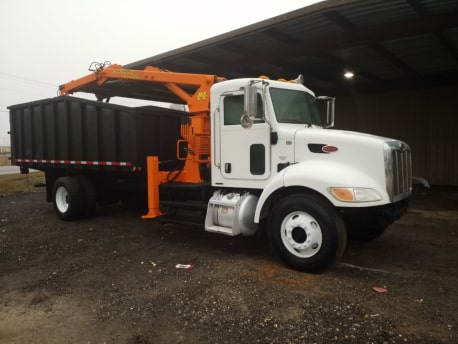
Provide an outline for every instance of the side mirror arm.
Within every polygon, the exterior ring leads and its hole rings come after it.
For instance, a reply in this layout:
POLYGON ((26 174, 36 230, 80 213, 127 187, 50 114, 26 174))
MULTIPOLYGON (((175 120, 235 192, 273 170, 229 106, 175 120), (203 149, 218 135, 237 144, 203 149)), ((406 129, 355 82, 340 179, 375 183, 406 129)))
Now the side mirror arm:
POLYGON ((328 128, 333 128, 335 125, 335 97, 324 96, 321 96, 317 97, 317 100, 322 100, 326 101, 326 123, 325 127, 328 128))
POLYGON ((243 128, 250 128, 253 124, 253 123, 256 118, 257 110, 257 88, 254 84, 249 84, 243 87, 244 93, 244 106, 243 113, 241 117, 241 124, 243 128))

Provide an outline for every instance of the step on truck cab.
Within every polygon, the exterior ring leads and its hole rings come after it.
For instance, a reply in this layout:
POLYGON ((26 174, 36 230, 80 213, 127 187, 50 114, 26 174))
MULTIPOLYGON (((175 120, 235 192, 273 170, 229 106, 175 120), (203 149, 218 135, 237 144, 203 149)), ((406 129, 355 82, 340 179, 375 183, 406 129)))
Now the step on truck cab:
MULTIPOLYGON (((99 100, 121 95, 140 99, 161 100, 165 91, 174 94, 189 110, 180 114, 180 123, 165 127, 168 133, 161 132, 168 147, 174 145, 176 165, 170 168, 170 148, 164 156, 164 148, 149 151, 135 149, 139 163, 107 168, 87 162, 80 166, 62 163, 56 164, 51 149, 40 151, 41 160, 34 156, 33 149, 24 149, 28 141, 20 138, 27 131, 19 130, 21 105, 11 107, 13 161, 25 170, 30 167, 44 170, 47 176, 47 198, 54 203, 57 214, 64 220, 72 220, 85 214, 108 195, 114 200, 123 199, 132 190, 137 197, 147 197, 148 211, 142 218, 179 221, 181 208, 201 213, 201 223, 207 231, 229 235, 267 235, 270 245, 280 258, 292 267, 306 271, 320 271, 339 259, 346 247, 347 237, 362 240, 372 240, 381 235, 387 227, 406 212, 411 194, 411 154, 409 146, 402 141, 365 134, 334 129, 334 97, 318 97, 304 85, 301 77, 295 80, 270 80, 265 77, 228 80, 212 75, 176 73, 151 66, 141 70, 127 70, 118 65, 100 65, 89 75, 62 85, 60 91, 63 97, 78 91, 94 93, 99 100), (320 102, 326 106, 325 116, 319 115, 320 102), (86 210, 69 214, 75 208, 86 210), (163 86, 159 90, 151 84, 163 86)), ((74 137, 70 123, 77 123, 83 127, 91 118, 81 106, 71 114, 71 105, 59 110, 52 106, 52 116, 41 107, 36 116, 30 111, 30 122, 43 122, 42 128, 58 126, 45 123, 51 119, 58 122, 60 117, 68 119, 59 124, 70 138, 74 137)), ((97 122, 109 121, 110 114, 100 109, 97 122)), ((122 138, 112 134, 110 144, 120 146, 122 138)), ((72 156, 62 157, 64 161, 74 161, 72 156)), ((95 130, 94 135, 107 136, 95 130)), ((130 160, 128 151, 123 160, 130 160)), ((32 132, 38 127, 30 124, 32 132)), ((138 136, 136 131, 128 135, 138 136)))

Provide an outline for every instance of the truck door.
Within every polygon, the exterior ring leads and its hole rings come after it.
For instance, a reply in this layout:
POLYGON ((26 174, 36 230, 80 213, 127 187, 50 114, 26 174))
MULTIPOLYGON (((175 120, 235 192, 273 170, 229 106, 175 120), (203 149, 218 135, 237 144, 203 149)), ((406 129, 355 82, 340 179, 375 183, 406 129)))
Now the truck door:
POLYGON ((219 158, 220 170, 223 177, 227 179, 261 180, 266 179, 270 176, 270 127, 263 119, 262 113, 264 108, 260 94, 258 94, 258 112, 259 120, 255 120, 251 128, 242 128, 240 121, 243 111, 243 105, 244 97, 243 92, 236 92, 231 94, 222 96, 220 106, 219 130, 220 132, 220 151, 219 158))

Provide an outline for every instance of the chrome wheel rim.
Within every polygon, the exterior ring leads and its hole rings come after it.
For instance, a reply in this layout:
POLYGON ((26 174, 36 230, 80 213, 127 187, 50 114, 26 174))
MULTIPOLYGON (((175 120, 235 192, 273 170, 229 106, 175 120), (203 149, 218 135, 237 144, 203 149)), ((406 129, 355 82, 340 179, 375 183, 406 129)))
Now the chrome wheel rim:
POLYGON ((322 245, 322 230, 317 220, 308 213, 300 211, 296 211, 287 215, 283 220, 281 224, 281 238, 284 245, 289 252, 298 257, 303 258, 308 258, 313 256, 318 253, 322 245))
POLYGON ((61 186, 57 188, 55 196, 55 202, 56 206, 59 211, 59 212, 64 213, 68 210, 69 206, 68 197, 69 197, 68 192, 63 186, 61 186))

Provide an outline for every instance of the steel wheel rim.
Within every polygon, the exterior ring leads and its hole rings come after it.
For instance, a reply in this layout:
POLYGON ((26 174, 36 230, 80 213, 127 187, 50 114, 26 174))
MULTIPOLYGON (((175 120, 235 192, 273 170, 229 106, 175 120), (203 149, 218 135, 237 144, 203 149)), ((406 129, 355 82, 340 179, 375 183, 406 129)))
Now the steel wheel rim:
POLYGON ((59 212, 64 213, 68 210, 69 206, 68 197, 68 193, 67 189, 62 186, 59 186, 56 191, 55 200, 56 206, 59 211, 59 212))
POLYGON ((300 211, 296 211, 287 215, 283 220, 281 224, 281 238, 284 245, 289 252, 298 257, 303 258, 308 258, 318 253, 322 245, 322 230, 317 220, 308 213, 300 211))

